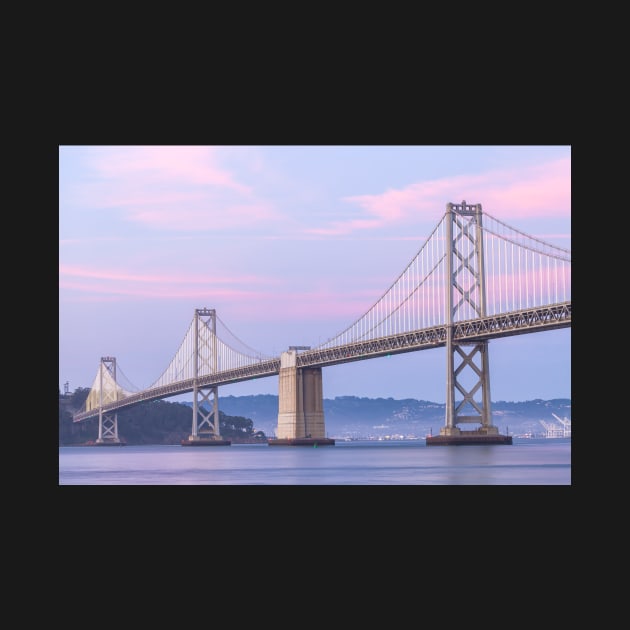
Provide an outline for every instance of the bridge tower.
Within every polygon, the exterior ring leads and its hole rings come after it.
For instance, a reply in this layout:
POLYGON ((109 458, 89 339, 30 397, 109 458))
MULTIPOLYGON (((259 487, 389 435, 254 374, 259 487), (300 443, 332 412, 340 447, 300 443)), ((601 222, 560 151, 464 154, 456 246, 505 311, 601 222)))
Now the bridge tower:
POLYGON ((218 386, 199 387, 199 374, 205 370, 212 374, 217 372, 218 362, 218 351, 216 333, 216 310, 203 308, 195 309, 194 322, 193 408, 192 417, 192 432, 188 439, 182 441, 182 445, 188 446, 205 445, 231 445, 230 440, 222 440, 220 434, 218 400, 218 386), (211 410, 206 413, 203 406, 204 400, 210 404, 211 410))
POLYGON ((279 378, 278 422, 276 434, 276 439, 268 439, 268 445, 286 445, 313 446, 334 445, 336 440, 326 437, 323 408, 322 367, 297 367, 297 350, 301 346, 296 346, 281 354, 279 378))
POLYGON ((492 424, 489 369, 488 340, 467 343, 453 342, 453 335, 459 309, 468 306, 479 318, 486 317, 486 298, 481 204, 470 205, 464 201, 460 204, 446 203, 446 251, 447 273, 446 281, 447 379, 445 426, 440 429, 440 435, 427 437, 426 444, 512 444, 511 436, 500 435, 497 427, 492 424), (475 430, 462 430, 458 425, 466 423, 481 423, 475 430), (456 405, 456 390, 464 398, 456 405), (470 380, 462 381, 464 377, 470 380))
POLYGON ((101 357, 99 369, 99 419, 97 445, 122 444, 118 434, 117 412, 113 411, 108 413, 103 411, 103 405, 114 402, 122 398, 122 393, 116 381, 116 361, 115 357, 101 357))

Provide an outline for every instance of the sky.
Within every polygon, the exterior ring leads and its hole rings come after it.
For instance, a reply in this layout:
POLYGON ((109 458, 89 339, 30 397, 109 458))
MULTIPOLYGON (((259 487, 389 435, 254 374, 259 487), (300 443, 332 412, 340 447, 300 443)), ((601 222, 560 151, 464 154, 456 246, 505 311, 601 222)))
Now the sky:
MULTIPOLYGON (((571 250, 571 146, 64 146, 59 148, 59 389, 92 386, 102 356, 116 356, 117 370, 139 390, 154 383, 176 354, 197 308, 211 308, 237 338, 262 354, 275 357, 292 345, 315 346, 338 334, 369 310, 415 256, 444 215, 447 203, 482 204, 483 211, 519 230, 557 246, 571 250)), ((492 401, 571 398, 571 328, 492 339, 489 344, 490 386, 492 401)), ((413 398, 443 403, 446 397, 446 348, 439 348, 323 368, 323 397, 413 398)), ((278 393, 278 376, 221 386, 218 397, 278 393)), ((191 393, 168 401, 193 400, 191 393)))

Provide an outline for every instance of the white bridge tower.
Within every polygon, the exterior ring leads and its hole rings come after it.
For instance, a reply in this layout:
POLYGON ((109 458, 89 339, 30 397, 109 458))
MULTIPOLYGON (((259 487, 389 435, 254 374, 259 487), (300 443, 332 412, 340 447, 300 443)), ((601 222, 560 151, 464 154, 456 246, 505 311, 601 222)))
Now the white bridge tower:
POLYGON ((120 389, 116 382, 116 361, 115 357, 101 357, 99 369, 99 399, 98 403, 99 409, 99 414, 98 437, 95 444, 121 444, 118 434, 117 412, 103 412, 103 405, 119 400, 122 397, 120 389))

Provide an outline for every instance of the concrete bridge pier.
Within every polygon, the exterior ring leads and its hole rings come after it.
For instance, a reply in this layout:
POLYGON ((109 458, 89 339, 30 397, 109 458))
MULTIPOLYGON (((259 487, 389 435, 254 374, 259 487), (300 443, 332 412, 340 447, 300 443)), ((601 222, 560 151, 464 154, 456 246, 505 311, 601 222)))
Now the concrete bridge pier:
POLYGON ((268 441, 269 445, 294 445, 305 446, 334 445, 335 441, 326 437, 323 406, 322 367, 297 368, 297 353, 294 349, 281 353, 281 365, 279 373, 279 408, 276 438, 268 441))

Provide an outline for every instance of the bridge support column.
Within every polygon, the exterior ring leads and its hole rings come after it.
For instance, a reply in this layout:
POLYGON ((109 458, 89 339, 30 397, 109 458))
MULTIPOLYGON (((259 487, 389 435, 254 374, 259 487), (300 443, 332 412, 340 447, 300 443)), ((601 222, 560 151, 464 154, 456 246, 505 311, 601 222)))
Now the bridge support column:
POLYGON ((453 338, 454 327, 458 321, 458 310, 468 308, 479 317, 486 317, 486 299, 483 238, 481 230, 482 222, 482 204, 469 205, 463 200, 461 204, 448 203, 446 217, 446 307, 447 341, 446 345, 447 359, 446 425, 440 429, 440 435, 427 437, 426 444, 458 445, 463 444, 512 444, 512 437, 500 434, 497 427, 492 424, 489 376, 488 342, 454 343, 453 338), (479 428, 463 431, 458 425, 463 423, 480 424, 479 428), (467 376, 472 382, 472 387, 463 385, 462 376, 467 376), (455 399, 456 391, 464 397, 458 404, 455 399), (469 353, 464 346, 473 346, 469 353))
POLYGON ((190 439, 197 439, 204 434, 213 436, 217 439, 221 439, 219 421, 218 396, 218 386, 207 388, 206 392, 201 388, 195 386, 193 392, 193 412, 192 431, 190 439), (206 401, 212 410, 205 413, 203 404, 206 401), (210 400, 211 393, 213 397, 212 402, 210 400), (212 415, 213 421, 209 421, 212 415))
POLYGON ((281 354, 281 365, 279 375, 279 404, 278 423, 275 440, 269 440, 269 444, 306 445, 319 445, 334 444, 334 440, 326 438, 323 405, 322 367, 310 367, 298 368, 296 350, 290 350, 281 354))
POLYGON ((99 414, 98 437, 95 443, 97 445, 110 445, 108 444, 118 445, 122 444, 118 434, 117 414, 105 414, 101 408, 99 414))
POLYGON ((218 386, 211 387, 204 393, 203 388, 199 387, 195 384, 193 392, 193 409, 192 430, 187 440, 181 440, 182 446, 203 446, 207 445, 212 446, 231 445, 231 441, 222 439, 220 434, 219 421, 218 396, 218 386), (211 406, 211 410, 206 413, 203 406, 204 401, 210 403, 210 394, 214 394, 211 406), (212 416, 213 422, 209 421, 212 416))

